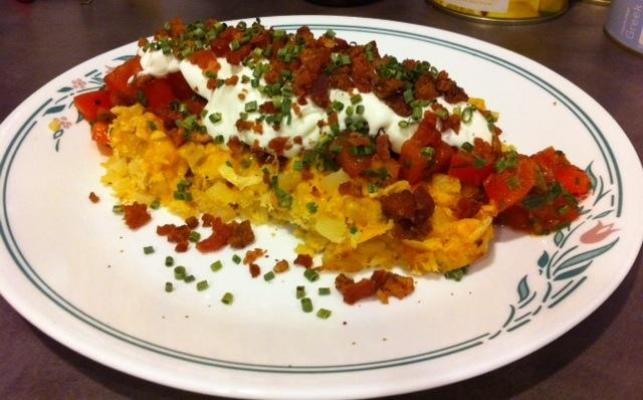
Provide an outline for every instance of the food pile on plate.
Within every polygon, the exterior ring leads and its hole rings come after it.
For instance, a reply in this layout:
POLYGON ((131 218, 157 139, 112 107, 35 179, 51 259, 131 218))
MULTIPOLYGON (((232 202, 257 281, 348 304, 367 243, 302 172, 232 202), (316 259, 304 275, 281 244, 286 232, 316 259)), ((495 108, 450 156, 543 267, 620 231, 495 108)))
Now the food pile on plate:
MULTIPOLYGON (((92 138, 107 157, 103 182, 111 187, 123 206, 128 224, 135 229, 148 221, 148 208, 165 207, 185 219, 201 217, 205 226, 212 227, 212 235, 196 242, 196 249, 213 252, 226 245, 248 246, 254 239, 249 223, 288 226, 301 241, 295 251, 303 257, 320 257, 319 268, 349 273, 369 268, 386 270, 399 266, 414 274, 460 270, 488 253, 495 221, 532 234, 544 234, 564 227, 579 216, 579 201, 592 186, 586 173, 569 162, 563 153, 551 147, 527 157, 502 141, 496 114, 486 109, 483 100, 472 98, 445 73, 426 61, 401 60, 380 53, 375 42, 351 44, 330 30, 317 37, 305 25, 293 33, 242 22, 232 26, 212 19, 187 25, 175 19, 158 31, 152 40, 140 39, 138 54, 106 75, 104 89, 78 96, 74 103, 91 126, 92 138)), ((353 290, 353 301, 388 286, 388 293, 403 298, 413 280, 380 271, 361 284, 342 274, 336 283, 341 292, 353 290)), ((180 226, 158 227, 179 252, 190 248, 190 230, 180 226)))

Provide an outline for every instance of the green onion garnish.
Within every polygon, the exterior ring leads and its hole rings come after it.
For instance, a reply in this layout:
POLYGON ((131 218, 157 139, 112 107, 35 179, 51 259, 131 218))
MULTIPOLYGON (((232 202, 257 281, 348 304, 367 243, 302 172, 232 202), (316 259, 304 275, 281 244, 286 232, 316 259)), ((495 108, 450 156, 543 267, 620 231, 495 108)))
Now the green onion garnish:
POLYGON ((146 246, 142 248, 144 249, 143 250, 144 254, 148 255, 154 253, 154 251, 155 251, 153 246, 146 246))
POLYGON ((184 266, 178 266, 174 268, 174 273, 175 279, 180 280, 184 280, 186 276, 187 272, 184 266))
POLYGON ((168 255, 165 259, 165 265, 166 267, 170 267, 174 265, 174 261, 173 257, 169 256, 168 255))
POLYGON ((398 122, 398 126, 402 128, 407 128, 409 126, 409 122, 405 120, 401 120, 398 122))
POLYGON ((219 112, 214 112, 209 115, 209 117, 208 117, 211 123, 216 123, 221 121, 222 119, 222 114, 219 112))
POLYGON ((215 144, 223 144, 225 140, 223 135, 217 135, 214 139, 215 144))
POLYGON ((207 289, 209 286, 207 280, 204 280, 197 282, 196 287, 198 291, 202 291, 207 289))
POLYGON ((118 214, 122 214, 124 211, 123 205, 114 205, 112 209, 113 213, 118 214))
POLYGON ((252 101, 245 104, 244 108, 246 112, 253 112, 257 111, 258 108, 257 101, 252 101))
POLYGON ((362 96, 360 94, 356 94, 356 95, 351 96, 350 100, 352 104, 356 104, 362 101, 362 96))
POLYGON ((197 279, 193 276, 195 275, 189 275, 185 277, 184 280, 185 283, 190 283, 196 280, 197 279))
POLYGON ((228 305, 232 304, 234 299, 233 294, 229 292, 226 292, 223 296, 221 300, 222 303, 228 305))
POLYGON ((327 319, 331 316, 332 312, 331 311, 327 309, 322 308, 318 310, 316 314, 320 319, 327 319))
POLYGON ((273 280, 275 277, 275 276, 274 272, 270 271, 263 275, 264 280, 268 282, 269 281, 273 280))
POLYGON ((364 113, 365 109, 365 107, 364 106, 360 104, 361 105, 357 105, 355 110, 358 115, 362 115, 364 113))
POLYGON ((304 298, 306 293, 305 288, 304 286, 297 286, 296 291, 296 298, 299 299, 304 298))
POLYGON ((470 123, 472 119, 474 109, 471 107, 466 107, 462 112, 461 116, 461 120, 465 123, 470 123))
POLYGON ((472 151, 474 148, 474 147, 471 143, 467 142, 466 142, 461 145, 461 147, 462 149, 468 152, 472 151))
POLYGON ((323 296, 325 295, 329 295, 331 292, 330 288, 326 287, 320 287, 318 290, 318 294, 323 296))
POLYGON ((310 298, 305 297, 300 300, 302 309, 304 312, 308 313, 313 311, 313 306, 312 302, 310 298))
POLYGON ((332 105, 333 110, 338 111, 342 111, 344 107, 344 105, 342 102, 338 101, 334 101, 333 100, 332 105))
POLYGON ((234 256, 233 254, 232 260, 235 264, 239 264, 241 261, 241 257, 236 254, 234 256))
POLYGON ((195 231, 191 231, 189 235, 188 240, 192 242, 197 242, 199 241, 201 236, 199 232, 195 231))
POLYGON ((214 272, 219 271, 223 266, 222 262, 219 260, 214 262, 210 265, 210 269, 214 272))
POLYGON ((311 282, 313 282, 319 279, 319 275, 318 272, 312 269, 306 269, 304 272, 304 277, 310 281, 311 282))
POLYGON ((314 202, 308 202, 306 205, 307 208, 309 213, 314 214, 316 213, 318 209, 318 205, 314 202))
POLYGON ((149 205, 151 209, 156 210, 160 208, 160 200, 156 199, 149 205))
POLYGON ((168 292, 168 293, 173 291, 174 289, 173 284, 170 282, 166 282, 165 285, 165 291, 168 292))

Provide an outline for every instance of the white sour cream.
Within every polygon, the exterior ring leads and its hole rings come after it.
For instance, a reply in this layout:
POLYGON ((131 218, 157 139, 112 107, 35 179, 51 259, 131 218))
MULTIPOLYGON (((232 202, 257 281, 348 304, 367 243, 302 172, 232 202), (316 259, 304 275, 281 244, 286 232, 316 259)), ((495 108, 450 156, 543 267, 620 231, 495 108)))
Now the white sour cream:
MULTIPOLYGON (((291 124, 283 122, 277 131, 270 123, 262 122, 262 133, 247 130, 239 132, 235 126, 241 112, 245 112, 245 104, 254 101, 259 105, 272 99, 263 94, 249 82, 243 83, 241 77, 245 75, 252 78, 252 70, 242 65, 235 66, 228 63, 225 58, 217 58, 221 67, 217 75, 219 79, 226 79, 234 75, 240 77, 236 85, 224 85, 214 90, 207 88, 207 79, 200 68, 186 59, 180 61, 171 55, 166 55, 159 51, 145 51, 140 50, 142 74, 161 77, 167 74, 180 71, 192 89, 200 96, 208 101, 205 107, 207 114, 203 121, 209 134, 214 137, 221 135, 227 140, 230 136, 238 136, 241 141, 250 145, 257 143, 262 147, 268 147, 268 143, 274 138, 299 136, 303 139, 301 146, 309 148, 319 141, 320 136, 330 131, 329 126, 319 127, 318 122, 327 120, 326 110, 317 106, 310 100, 306 105, 299 105, 299 112, 292 111, 291 124), (221 113, 222 119, 214 123, 207 117, 213 113, 221 113)), ((391 142, 392 150, 399 153, 403 143, 415 133, 418 124, 412 124, 407 127, 400 127, 399 123, 408 119, 400 116, 372 93, 348 92, 332 89, 329 95, 331 102, 338 101, 344 104, 344 109, 338 113, 340 130, 344 130, 347 109, 351 104, 351 97, 359 93, 362 99, 360 103, 364 109, 362 116, 368 121, 370 135, 374 136, 381 130, 387 133, 391 142)), ((486 119, 479 111, 475 110, 469 123, 462 122, 458 133, 448 130, 442 133, 442 138, 447 144, 459 147, 466 143, 473 143, 476 137, 491 143, 492 135, 486 119)), ((441 97, 436 100, 451 113, 457 106, 464 110, 469 104, 465 102, 450 104, 441 97)), ((283 154, 289 158, 299 151, 299 146, 295 144, 283 154)), ((260 115, 258 111, 248 113, 248 120, 252 121, 260 115)))

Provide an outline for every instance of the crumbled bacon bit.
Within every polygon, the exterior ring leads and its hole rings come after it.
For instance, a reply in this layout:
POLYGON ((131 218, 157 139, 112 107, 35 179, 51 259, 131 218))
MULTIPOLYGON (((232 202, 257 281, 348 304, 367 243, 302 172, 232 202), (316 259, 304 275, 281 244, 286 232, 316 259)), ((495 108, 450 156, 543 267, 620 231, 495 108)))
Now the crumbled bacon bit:
POLYGON ((233 86, 237 84, 239 79, 240 78, 236 75, 232 75, 232 76, 228 78, 223 82, 227 85, 231 85, 233 86))
POLYGON ((306 254, 298 254, 294 261, 294 264, 297 265, 305 267, 306 269, 311 268, 313 264, 313 260, 311 256, 306 254))
POLYGON ((345 195, 356 197, 363 197, 362 191, 362 187, 361 183, 352 181, 347 181, 339 185, 338 190, 340 194, 345 195))
POLYGON ((255 238, 250 222, 246 219, 244 222, 238 223, 234 221, 229 224, 232 229, 231 235, 229 241, 229 243, 232 248, 239 249, 243 248, 249 245, 254 242, 255 238))
POLYGON ((100 200, 99 196, 97 196, 94 192, 90 192, 89 196, 89 200, 93 203, 98 203, 100 200))
POLYGON ((177 243, 175 247, 175 251, 178 252, 186 252, 188 249, 189 244, 188 241, 180 241, 182 242, 177 243))
POLYGON ((283 155, 284 151, 285 150, 290 148, 292 146, 288 143, 289 139, 288 137, 277 137, 273 139, 268 143, 268 147, 274 151, 276 155, 283 155))
POLYGON ((383 270, 375 270, 369 279, 364 278, 357 282, 343 274, 339 274, 336 278, 335 282, 335 286, 340 293, 342 293, 343 299, 347 304, 353 304, 362 299, 375 296, 383 303, 387 304, 390 296, 401 299, 411 294, 414 290, 414 282, 412 278, 403 276, 383 270))
POLYGON ((132 205, 123 205, 124 217, 126 223, 130 229, 137 229, 149 222, 151 220, 151 216, 147 210, 147 205, 135 202, 132 205))
POLYGON ((248 250, 245 255, 243 261, 244 264, 251 264, 258 259, 265 255, 267 251, 263 249, 257 248, 256 248, 252 250, 248 250))
POLYGON ((212 221, 212 228, 213 232, 210 236, 198 242, 196 247, 199 251, 204 252, 216 251, 222 248, 228 244, 230 237, 232 233, 232 228, 228 225, 222 222, 221 218, 214 218, 212 221))
POLYGON ((249 270, 252 277, 253 278, 255 278, 260 275, 261 271, 260 267, 256 264, 255 263, 251 263, 249 266, 249 270))
POLYGON ((382 206, 382 211, 385 216, 395 222, 395 229, 394 233, 399 237, 410 239, 415 239, 424 237, 430 231, 430 216, 433 214, 435 206, 433 199, 423 186, 419 186, 412 192, 409 190, 405 190, 384 196, 379 199, 382 206))
POLYGON ((186 225, 191 229, 194 229, 198 227, 199 226, 199 222, 197 218, 193 216, 191 216, 185 220, 186 225))
POLYGON ((289 265, 288 261, 284 260, 281 260, 277 262, 273 268, 273 271, 276 273, 282 273, 288 270, 289 269, 289 265))

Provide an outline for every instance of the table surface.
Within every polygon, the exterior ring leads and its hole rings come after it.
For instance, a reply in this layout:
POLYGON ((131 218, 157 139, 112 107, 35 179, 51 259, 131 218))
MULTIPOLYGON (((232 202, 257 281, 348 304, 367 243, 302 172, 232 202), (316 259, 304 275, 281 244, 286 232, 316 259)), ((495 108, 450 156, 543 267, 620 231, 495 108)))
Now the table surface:
MULTIPOLYGON (((188 21, 210 16, 221 19, 290 14, 337 14, 392 19, 440 28, 475 37, 509 49, 540 62, 573 82, 588 93, 610 112, 627 133, 641 158, 643 150, 643 58, 620 47, 604 35, 602 28, 607 18, 607 8, 585 3, 574 3, 568 12, 559 18, 545 23, 513 26, 485 25, 442 13, 420 0, 380 0, 367 5, 347 8, 324 7, 301 0, 206 1, 100 0, 86 4, 82 1, 32 1, 0 0, 0 94, 0 120, 4 119, 27 96, 54 77, 86 59, 153 32, 167 20, 177 15, 188 21)), ((597 311, 565 335, 544 348, 512 364, 467 381, 427 391, 396 397, 402 399, 447 398, 517 398, 521 399, 566 398, 635 399, 643 394, 643 312, 643 274, 638 274, 643 260, 640 253, 634 266, 619 288, 597 311)), ((28 323, 0 297, 0 398, 197 398, 206 397, 164 387, 129 376, 96 363, 53 341, 28 323)))

